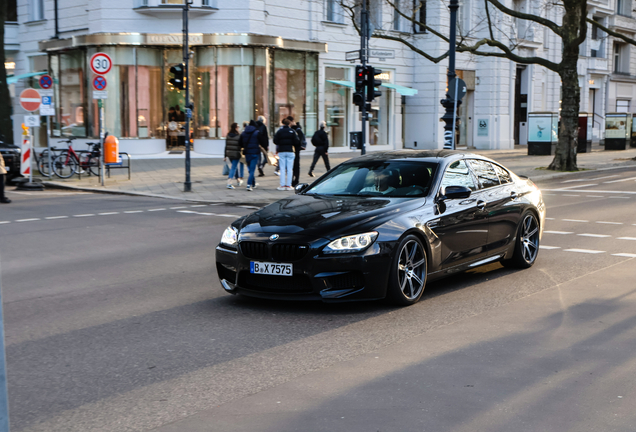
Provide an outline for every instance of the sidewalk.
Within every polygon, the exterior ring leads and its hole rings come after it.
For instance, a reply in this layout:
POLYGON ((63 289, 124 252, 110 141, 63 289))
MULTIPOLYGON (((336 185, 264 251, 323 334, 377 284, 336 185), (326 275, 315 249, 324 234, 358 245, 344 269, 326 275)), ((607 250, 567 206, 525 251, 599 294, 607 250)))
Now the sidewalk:
MULTIPOLYGON (((54 177, 54 181, 43 180, 48 187, 76 188, 98 192, 122 193, 209 202, 218 202, 232 204, 263 205, 294 193, 293 191, 276 191, 279 184, 279 177, 275 175, 273 167, 265 165, 265 177, 256 177, 258 187, 251 192, 246 191, 247 169, 245 169, 244 185, 233 190, 226 188, 226 176, 221 176, 223 158, 191 158, 191 172, 192 192, 183 192, 183 184, 185 177, 185 162, 184 157, 165 159, 132 159, 132 179, 128 181, 127 170, 118 169, 111 172, 111 178, 105 178, 105 186, 101 186, 99 179, 93 176, 82 176, 81 180, 75 177, 65 180, 54 177)), ((569 174, 537 169, 548 167, 554 156, 528 156, 526 147, 518 146, 512 150, 471 150, 471 151, 491 158, 501 163, 519 175, 525 175, 536 181, 569 174)), ((604 151, 602 147, 596 146, 591 153, 578 154, 577 161, 580 169, 599 169, 617 166, 636 165, 636 148, 630 148, 624 151, 604 151)), ((313 151, 308 150, 301 153, 301 182, 310 183, 313 179, 307 175, 313 156, 313 151)), ((330 153, 330 162, 333 167, 353 157, 359 156, 359 152, 330 153)), ((314 172, 317 178, 326 172, 325 167, 320 159, 314 172)))

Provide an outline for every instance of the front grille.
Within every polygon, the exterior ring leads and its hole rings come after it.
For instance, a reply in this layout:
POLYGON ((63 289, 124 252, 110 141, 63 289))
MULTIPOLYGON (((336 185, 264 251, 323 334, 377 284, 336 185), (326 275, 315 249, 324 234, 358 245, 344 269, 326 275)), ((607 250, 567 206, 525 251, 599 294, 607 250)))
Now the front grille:
POLYGON ((253 259, 265 260, 269 259, 268 247, 266 243, 258 242, 240 242, 240 248, 243 255, 248 258, 253 259))
POLYGON ((218 264, 217 269, 218 275, 220 279, 224 279, 234 284, 236 283, 236 271, 233 270, 228 268, 224 265, 222 264, 218 264))
POLYGON ((287 293, 291 294, 298 293, 309 293, 313 292, 310 280, 306 275, 280 276, 253 274, 246 272, 239 273, 239 286, 243 288, 255 291, 271 293, 287 293))
POLYGON ((304 245, 288 244, 274 244, 271 250, 272 256, 275 261, 284 261, 282 262, 296 261, 301 259, 305 256, 308 251, 309 247, 304 245))
POLYGON ((334 276, 326 277, 324 279, 329 290, 330 289, 338 290, 342 289, 359 288, 363 287, 365 283, 364 276, 359 272, 351 272, 347 273, 334 276))

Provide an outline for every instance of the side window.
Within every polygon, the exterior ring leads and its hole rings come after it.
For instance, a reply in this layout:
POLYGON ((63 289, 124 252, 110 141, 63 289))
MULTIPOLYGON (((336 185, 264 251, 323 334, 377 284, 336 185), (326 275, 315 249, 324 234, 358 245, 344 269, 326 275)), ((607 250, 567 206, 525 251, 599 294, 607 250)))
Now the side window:
POLYGON ((512 178, 510 174, 507 170, 500 166, 495 164, 491 164, 493 165, 498 176, 502 184, 512 183, 512 178))
POLYGON ((500 185, 499 179, 493 167, 489 162, 480 160, 469 160, 470 165, 477 177, 481 185, 484 189, 500 185))
POLYGON ((477 188, 469 169, 464 160, 459 160, 454 162, 447 168, 441 183, 441 187, 443 188, 447 186, 466 186, 474 192, 477 188))

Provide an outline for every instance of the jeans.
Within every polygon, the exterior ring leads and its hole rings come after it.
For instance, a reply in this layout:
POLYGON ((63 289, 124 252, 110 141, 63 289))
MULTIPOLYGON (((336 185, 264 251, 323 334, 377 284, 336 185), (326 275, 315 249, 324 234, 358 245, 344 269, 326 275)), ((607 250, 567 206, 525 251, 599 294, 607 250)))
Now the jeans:
POLYGON ((312 173, 318 161, 321 156, 325 164, 325 166, 328 172, 330 169, 330 165, 328 155, 326 150, 328 150, 326 148, 322 147, 316 147, 314 154, 313 161, 310 168, 309 172, 312 173))
POLYGON ((231 180, 236 177, 237 179, 239 178, 243 178, 244 174, 244 164, 240 163, 240 159, 232 159, 230 160, 231 164, 230 171, 228 178, 228 180, 231 180), (239 172, 240 170, 240 174, 239 176, 239 172))
POLYGON ((244 156, 246 157, 246 163, 248 167, 249 175, 247 183, 248 186, 255 186, 255 177, 254 175, 256 168, 258 162, 259 156, 258 154, 248 154, 244 156))
POLYGON ((291 186, 292 181, 294 158, 295 160, 295 154, 292 152, 282 152, 278 154, 279 158, 280 176, 280 186, 291 186))

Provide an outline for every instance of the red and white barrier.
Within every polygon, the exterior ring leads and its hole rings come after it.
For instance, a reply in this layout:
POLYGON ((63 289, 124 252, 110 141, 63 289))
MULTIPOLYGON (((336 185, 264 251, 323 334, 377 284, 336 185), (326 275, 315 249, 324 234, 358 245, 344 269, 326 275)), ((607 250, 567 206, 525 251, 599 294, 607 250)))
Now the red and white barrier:
POLYGON ((23 136, 23 139, 21 149, 21 164, 20 171, 21 175, 26 176, 30 176, 31 172, 31 158, 32 154, 31 145, 31 136, 23 136))

